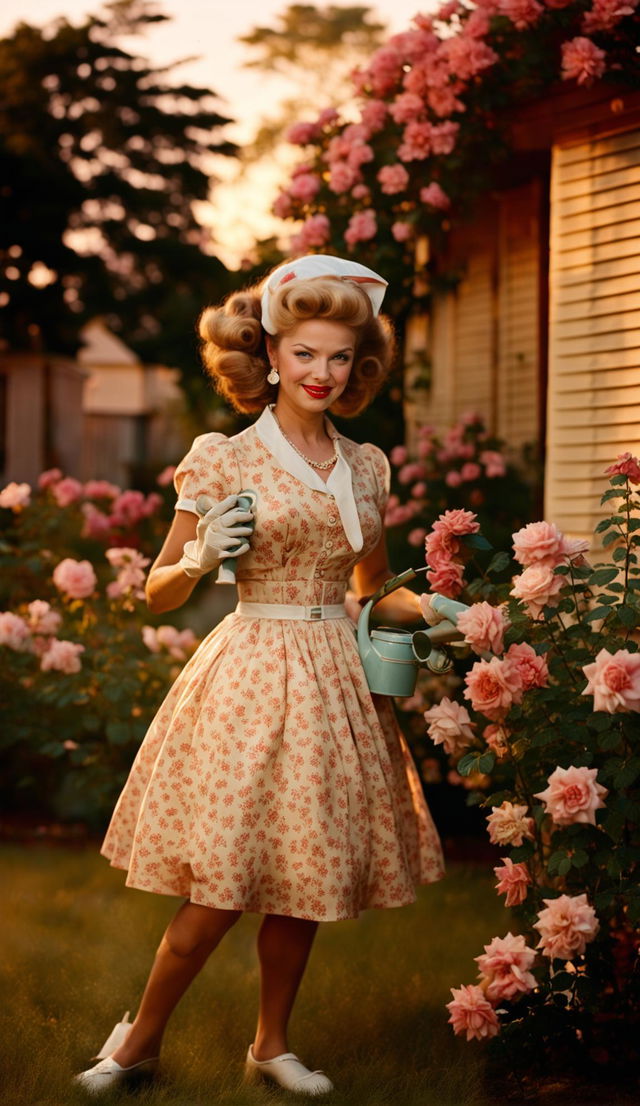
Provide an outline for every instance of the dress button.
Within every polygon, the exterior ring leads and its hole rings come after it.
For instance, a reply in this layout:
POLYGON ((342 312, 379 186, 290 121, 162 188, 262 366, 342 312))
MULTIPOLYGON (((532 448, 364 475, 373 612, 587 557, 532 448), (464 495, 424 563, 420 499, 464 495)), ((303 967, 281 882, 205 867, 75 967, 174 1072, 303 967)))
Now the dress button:
POLYGON ((333 547, 333 541, 329 540, 328 539, 325 543, 325 548, 331 550, 333 547))
POLYGON ((337 518, 336 520, 336 516, 332 515, 331 514, 328 518, 328 524, 332 526, 336 524, 337 518))

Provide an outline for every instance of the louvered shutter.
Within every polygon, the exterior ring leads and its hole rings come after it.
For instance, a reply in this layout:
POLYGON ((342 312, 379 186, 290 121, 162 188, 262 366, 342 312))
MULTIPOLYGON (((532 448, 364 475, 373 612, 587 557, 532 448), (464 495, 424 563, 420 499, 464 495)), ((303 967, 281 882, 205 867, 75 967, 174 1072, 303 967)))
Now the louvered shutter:
POLYGON ((605 510, 599 507, 599 496, 604 489, 603 469, 621 452, 640 453, 640 129, 575 145, 554 147, 552 166, 550 249, 550 325, 548 415, 548 448, 545 494, 545 517, 569 534, 591 538, 594 527, 605 510))

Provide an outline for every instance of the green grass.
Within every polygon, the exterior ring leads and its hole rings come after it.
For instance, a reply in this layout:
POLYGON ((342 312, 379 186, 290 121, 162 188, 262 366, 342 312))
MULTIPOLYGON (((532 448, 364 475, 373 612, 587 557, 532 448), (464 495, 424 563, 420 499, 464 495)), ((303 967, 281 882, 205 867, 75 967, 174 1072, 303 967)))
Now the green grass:
MULTIPOLYGON (((396 910, 364 912, 358 921, 321 924, 290 1025, 290 1046, 312 1067, 322 1067, 338 1088, 323 1100, 330 1106, 488 1106, 498 1100, 484 1088, 484 1047, 453 1037, 444 1007, 450 987, 475 980, 474 958, 493 935, 506 933, 510 920, 493 891, 494 878, 490 869, 451 863, 445 881, 419 890, 418 904, 396 910)), ((94 849, 74 851, 59 848, 6 846, 0 850, 3 907, 2 974, 0 997, 1 1099, 3 1106, 71 1106, 89 1101, 85 1093, 70 1083, 72 1073, 84 1068, 126 1008, 133 1014, 158 942, 179 901, 124 888, 124 873, 112 870, 94 849)), ((258 967, 254 941, 261 917, 247 913, 228 934, 176 1010, 165 1038, 161 1079, 135 1095, 135 1103, 180 1106, 244 1105, 300 1101, 298 1096, 241 1085, 243 1059, 254 1032, 258 990, 258 967)), ((103 1103, 126 1102, 128 1095, 115 1091, 101 1097, 103 1103)))

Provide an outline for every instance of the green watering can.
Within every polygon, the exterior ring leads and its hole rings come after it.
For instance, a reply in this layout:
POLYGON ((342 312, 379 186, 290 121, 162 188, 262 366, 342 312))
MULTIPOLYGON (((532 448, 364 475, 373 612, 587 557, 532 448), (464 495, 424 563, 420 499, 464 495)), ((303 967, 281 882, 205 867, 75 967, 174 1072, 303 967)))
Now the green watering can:
POLYGON ((414 579, 419 573, 428 571, 428 566, 417 570, 410 568, 388 581, 372 596, 364 607, 359 618, 356 632, 359 652, 369 687, 373 693, 390 696, 409 697, 414 695, 419 667, 426 667, 434 673, 444 673, 450 669, 452 660, 448 652, 438 646, 446 642, 461 641, 464 635, 455 627, 458 614, 468 609, 466 605, 437 594, 431 596, 431 607, 446 618, 434 627, 412 631, 390 627, 381 627, 370 632, 369 626, 371 611, 380 600, 414 579))

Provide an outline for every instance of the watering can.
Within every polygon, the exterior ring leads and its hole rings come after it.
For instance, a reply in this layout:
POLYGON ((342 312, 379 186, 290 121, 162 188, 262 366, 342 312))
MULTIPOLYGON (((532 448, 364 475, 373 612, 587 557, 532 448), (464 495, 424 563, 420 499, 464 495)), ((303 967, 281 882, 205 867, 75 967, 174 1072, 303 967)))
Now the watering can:
MULTIPOLYGON (((222 584, 236 584, 236 558, 230 556, 223 559, 220 563, 216 582, 222 584)), ((236 508, 243 510, 253 510, 257 501, 257 493, 250 490, 244 490, 238 493, 236 508)), ((196 511, 201 517, 214 505, 209 497, 202 495, 196 501, 196 511)), ((246 539, 241 536, 238 540, 238 549, 246 539)), ((253 528, 251 521, 242 525, 253 528)))
POLYGON ((401 697, 409 697, 414 695, 419 667, 425 667, 438 674, 448 671, 452 663, 450 654, 439 646, 446 642, 461 641, 464 635, 456 628, 457 615, 468 609, 466 605, 436 594, 431 596, 431 608, 446 617, 435 626, 413 631, 388 627, 381 627, 370 632, 369 624, 372 608, 383 598, 412 580, 420 573, 428 571, 427 567, 416 570, 411 568, 384 583, 380 589, 371 596, 360 615, 356 631, 359 652, 369 687, 373 693, 401 697))

